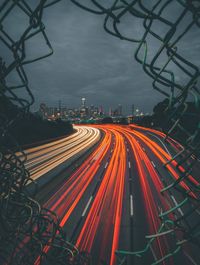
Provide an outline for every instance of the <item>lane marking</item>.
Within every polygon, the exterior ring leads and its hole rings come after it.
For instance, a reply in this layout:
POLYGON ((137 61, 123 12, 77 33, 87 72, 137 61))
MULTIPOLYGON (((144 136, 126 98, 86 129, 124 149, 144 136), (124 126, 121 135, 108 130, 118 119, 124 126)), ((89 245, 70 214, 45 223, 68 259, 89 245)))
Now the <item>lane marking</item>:
POLYGON ((192 264, 197 265, 198 265, 189 254, 184 251, 183 250, 184 255, 190 260, 191 263, 192 261, 192 264))
MULTIPOLYGON (((174 196, 172 195, 171 194, 171 199, 172 199, 176 207, 178 206, 178 204, 174 196)), ((184 214, 180 207, 176 210, 183 216, 184 214)))
POLYGON ((131 168, 131 164, 130 161, 128 162, 129 170, 131 168))
POLYGON ((155 253, 151 245, 150 248, 150 249, 154 258, 155 261, 157 261, 157 258, 155 253))
POLYGON ((197 208, 196 212, 199 216, 200 214, 200 212, 197 208))
POLYGON ((144 147, 142 147, 143 151, 145 152, 146 151, 144 147))
POLYGON ((153 134, 149 132, 147 133, 149 134, 156 138, 160 141, 167 153, 171 156, 173 155, 171 154, 166 146, 160 138, 153 134))
POLYGON ((82 217, 84 217, 91 202, 93 198, 93 196, 91 196, 82 214, 82 217))
POLYGON ((127 152, 129 152, 129 149, 127 147, 127 152))
POLYGON ((156 168, 156 166, 154 162, 152 160, 151 162, 154 168, 156 168))
POLYGON ((108 162, 106 162, 106 164, 104 168, 106 169, 108 165, 108 162))
POLYGON ((133 212, 133 195, 130 195, 130 214, 132 217, 134 213, 133 212))

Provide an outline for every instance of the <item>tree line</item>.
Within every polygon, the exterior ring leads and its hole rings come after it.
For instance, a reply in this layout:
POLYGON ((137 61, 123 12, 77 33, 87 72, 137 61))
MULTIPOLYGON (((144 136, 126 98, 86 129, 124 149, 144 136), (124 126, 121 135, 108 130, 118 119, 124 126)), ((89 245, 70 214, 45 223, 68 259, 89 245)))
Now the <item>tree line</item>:
MULTIPOLYGON (((37 144, 41 142, 44 142, 50 139, 69 135, 74 132, 73 127, 71 123, 66 121, 62 121, 61 119, 54 121, 43 120, 40 116, 27 111, 25 113, 21 111, 21 109, 6 98, 0 97, 0 113, 2 121, 4 120, 11 121, 11 126, 9 126, 9 132, 18 144, 22 146, 31 145, 37 144)), ((8 148, 12 148, 13 143, 9 141, 5 143, 8 148)))

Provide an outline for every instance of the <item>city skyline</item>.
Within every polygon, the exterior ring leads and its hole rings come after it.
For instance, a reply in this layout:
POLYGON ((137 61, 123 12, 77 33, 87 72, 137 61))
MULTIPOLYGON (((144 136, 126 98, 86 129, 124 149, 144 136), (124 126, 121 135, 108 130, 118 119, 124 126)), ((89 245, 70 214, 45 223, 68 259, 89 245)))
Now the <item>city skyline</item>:
MULTIPOLYGON (((51 105, 55 104, 59 99, 57 95, 65 101, 67 105, 72 103, 72 107, 78 105, 80 97, 87 97, 91 104, 98 105, 103 103, 107 110, 112 102, 114 105, 123 104, 125 112, 129 111, 129 107, 132 103, 132 101, 137 102, 139 108, 143 108, 145 113, 151 111, 154 105, 163 98, 160 94, 153 91, 151 86, 152 80, 144 74, 142 69, 133 58, 133 44, 131 43, 118 41, 103 30, 101 18, 87 13, 82 10, 78 9, 69 2, 61 1, 46 13, 44 13, 44 19, 47 34, 51 42, 54 53, 51 57, 45 59, 41 62, 36 62, 36 64, 26 67, 27 75, 29 79, 29 83, 36 101, 35 102, 33 108, 38 108, 41 101, 51 105)), ((16 12, 7 24, 10 32, 17 37, 23 29, 23 23, 25 22, 20 20, 20 13, 16 12), (16 23, 19 25, 17 29, 12 26, 16 23)), ((37 57, 38 53, 42 54, 48 51, 41 45, 39 51, 37 46, 30 42, 29 45, 29 51, 33 57, 37 57)), ((142 25, 136 24, 133 29, 128 27, 129 31, 133 30, 135 35, 142 34, 138 31, 138 27, 143 32, 142 25)), ((4 54, 8 59, 10 55, 5 47, 1 47, 3 56, 4 54)), ((9 81, 12 85, 16 80, 16 76, 12 76, 9 81)))
MULTIPOLYGON (((120 103, 119 103, 115 105, 113 104, 106 107, 104 104, 100 103, 98 104, 100 105, 93 104, 92 102, 88 102, 87 98, 84 98, 85 100, 85 106, 90 107, 94 106, 100 108, 102 107, 103 109, 104 114, 110 115, 110 110, 115 111, 121 104, 122 110, 122 114, 125 116, 129 115, 133 115, 135 112, 135 111, 139 112, 140 111, 145 114, 152 114, 153 111, 150 112, 146 112, 140 107, 136 104, 133 103, 129 105, 125 105, 125 106, 120 103)), ((59 100, 57 100, 54 104, 50 104, 47 102, 39 102, 36 106, 36 103, 31 109, 32 112, 37 112, 40 108, 41 104, 45 104, 47 106, 52 108, 59 109, 60 107, 70 109, 79 109, 82 105, 82 100, 83 98, 79 98, 79 103, 75 104, 66 104, 65 101, 59 100)))
MULTIPOLYGON (((115 105, 122 104, 124 113, 129 113, 132 102, 137 102, 138 108, 143 110, 144 113, 151 112, 156 104, 164 99, 165 97, 152 88, 152 79, 144 74, 142 67, 134 60, 134 51, 137 46, 129 42, 117 40, 105 32, 102 26, 102 21, 99 16, 95 16, 75 7, 70 1, 66 2, 62 1, 44 13, 44 22, 46 26, 46 32, 52 45, 53 51, 53 55, 35 64, 26 67, 26 71, 29 81, 29 85, 35 98, 35 103, 31 109, 36 110, 41 102, 45 102, 50 105, 54 105, 60 97, 69 107, 78 106, 80 97, 86 97, 91 104, 98 105, 103 104, 108 110, 112 102, 115 105)), ((193 61, 198 67, 199 47, 198 38, 195 38, 198 32, 198 27, 193 27, 190 32, 181 42, 180 53, 186 52, 186 59, 193 61), (193 48, 190 50, 190 40, 193 39, 193 48)), ((23 31, 24 22, 18 9, 7 22, 6 27, 16 40, 23 31), (18 28, 12 27, 17 23, 18 28)), ((128 35, 140 38, 144 30, 143 26, 136 18, 130 17, 131 20, 123 21, 122 28, 126 30, 128 35)), ((27 57, 31 53, 33 58, 48 52, 44 46, 40 44, 40 49, 30 41, 27 57)), ((158 44, 154 40, 150 38, 148 56, 150 61, 152 56, 158 48, 158 44)), ((11 59, 11 55, 5 46, 0 44, 0 48, 2 51, 3 59, 7 58, 11 59)), ((176 5, 168 12, 171 18, 181 10, 181 6, 176 5)), ((186 78, 178 70, 174 69, 177 81, 184 82, 186 78)), ((14 85, 17 81, 17 77, 14 75, 9 76, 7 81, 10 85, 14 85)), ((43 44, 43 39, 38 36, 39 43, 43 44)), ((181 22, 181 28, 184 29, 185 24, 181 22)), ((163 32, 161 27, 156 30, 163 32)), ((30 1, 34 7, 34 1, 30 1)))
POLYGON ((97 114, 101 112, 103 115, 108 116, 124 116, 139 115, 143 114, 147 115, 152 114, 148 112, 144 113, 143 110, 138 108, 135 104, 131 104, 129 107, 129 111, 128 112, 124 111, 124 106, 121 104, 109 106, 109 109, 105 108, 103 104, 97 105, 92 104, 86 100, 88 99, 86 98, 79 98, 80 101, 78 106, 67 106, 64 101, 58 100, 57 104, 51 105, 44 102, 40 103, 39 107, 32 112, 37 112, 46 107, 47 109, 51 109, 52 115, 54 111, 55 112, 60 112, 68 110, 80 111, 82 109, 90 109, 88 110, 95 109, 97 113, 97 114))
POLYGON ((71 0, 67 1, 53 0, 4 0, 0 6, 0 136, 1 145, 0 152, 1 192, 0 215, 0 264, 19 265, 134 265, 153 265, 157 264, 174 265, 199 265, 200 255, 198 249, 200 245, 200 178, 200 62, 199 58, 200 0, 179 0, 175 1, 161 0, 150 1, 135 0, 131 1, 117 0, 71 0))

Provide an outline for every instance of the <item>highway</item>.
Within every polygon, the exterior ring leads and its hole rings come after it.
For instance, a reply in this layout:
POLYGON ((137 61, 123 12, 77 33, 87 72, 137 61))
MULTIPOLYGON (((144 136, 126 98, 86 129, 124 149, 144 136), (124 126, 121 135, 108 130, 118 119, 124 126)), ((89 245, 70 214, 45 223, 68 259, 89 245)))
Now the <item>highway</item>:
MULTIPOLYGON (((78 168, 74 168, 73 172, 64 172, 65 177, 49 192, 47 186, 43 192, 43 206, 56 212, 60 220, 60 225, 66 230, 69 240, 81 251, 91 253, 92 265, 111 265, 124 264, 149 265, 156 261, 162 260, 164 256, 177 251, 173 233, 161 235, 145 250, 145 249, 148 241, 145 236, 157 233, 161 225, 158 215, 168 211, 172 208, 177 208, 176 213, 169 213, 172 220, 182 217, 187 209, 185 205, 178 207, 183 199, 178 192, 165 191, 166 187, 179 178, 179 172, 176 168, 178 162, 166 163, 171 157, 182 149, 180 144, 170 138, 166 141, 163 133, 133 125, 129 126, 109 125, 94 125, 93 129, 93 135, 98 134, 100 130, 104 136, 97 146, 78 168), (122 264, 116 257, 116 251, 124 250, 129 254, 122 264), (130 252, 145 251, 144 257, 130 254, 130 252)), ((159 263, 164 265, 179 264, 199 264, 200 257, 194 246, 187 245, 175 255, 159 263)), ((46 166, 45 154, 53 147, 49 146, 40 151, 42 162, 39 155, 34 156, 37 151, 29 153, 30 158, 28 166, 38 165, 41 170, 40 175, 46 166)), ((192 198, 197 198, 198 194, 190 190, 190 185, 199 185, 198 178, 191 173, 188 177, 189 181, 180 181, 178 184, 181 190, 186 191, 192 198)), ((63 151, 63 142, 56 145, 54 151, 57 155, 55 164, 61 159, 60 155, 63 151)), ((92 132, 87 132, 87 127, 78 126, 78 131, 87 134, 92 132)), ((91 140, 89 139, 77 144, 76 148, 91 140)), ((199 211, 194 214, 194 219, 198 219, 199 211)), ((76 135, 67 140, 71 143, 76 135)), ((184 172, 184 167, 180 167, 180 171, 184 172)), ((51 165, 48 170, 54 170, 51 165)), ((123 254, 119 259, 123 260, 123 254)))
POLYGON ((59 140, 52 141, 46 144, 24 150, 24 152, 27 157, 25 164, 26 169, 29 170, 31 178, 35 180, 57 167, 59 165, 63 163, 87 148, 94 144, 99 137, 100 133, 98 129, 93 128, 89 127, 79 127, 73 126, 76 132, 70 136, 63 138, 59 140))

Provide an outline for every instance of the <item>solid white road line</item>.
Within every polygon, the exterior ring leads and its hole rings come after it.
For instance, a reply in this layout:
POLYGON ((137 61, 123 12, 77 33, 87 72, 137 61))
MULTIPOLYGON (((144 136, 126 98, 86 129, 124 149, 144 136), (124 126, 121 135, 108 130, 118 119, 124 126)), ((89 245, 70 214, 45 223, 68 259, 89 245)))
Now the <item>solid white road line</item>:
POLYGON ((188 258, 193 265, 198 265, 189 254, 184 251, 183 250, 184 255, 188 258))
POLYGON ((200 215, 200 211, 197 209, 196 211, 198 215, 200 215))
POLYGON ((82 217, 84 217, 91 202, 93 198, 93 196, 91 196, 82 214, 82 217))
POLYGON ((157 261, 157 258, 155 253, 151 245, 150 244, 150 249, 154 258, 155 261, 157 261))
POLYGON ((147 133, 158 139, 163 146, 167 153, 171 156, 173 155, 171 154, 166 146, 161 139, 157 136, 149 132, 147 133))

